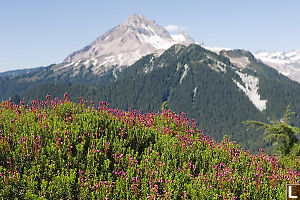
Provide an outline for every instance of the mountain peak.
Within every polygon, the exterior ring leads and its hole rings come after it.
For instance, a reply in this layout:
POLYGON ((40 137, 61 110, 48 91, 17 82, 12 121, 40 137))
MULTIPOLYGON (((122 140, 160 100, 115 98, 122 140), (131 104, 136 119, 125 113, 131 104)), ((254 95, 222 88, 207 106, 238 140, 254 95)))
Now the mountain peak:
POLYGON ((170 37, 170 35, 168 31, 162 27, 157 24, 156 24, 154 20, 149 20, 142 15, 138 14, 135 14, 130 17, 122 24, 119 26, 118 26, 120 30, 124 29, 123 31, 127 30, 131 30, 132 31, 136 34, 151 35, 155 35, 163 37, 170 37))
POLYGON ((149 20, 144 17, 143 15, 139 14, 135 14, 131 16, 125 21, 125 24, 138 24, 149 23, 149 20))
POLYGON ((67 57, 64 61, 65 66, 69 67, 76 66, 76 67, 84 65, 91 68, 95 73, 100 74, 104 73, 113 68, 117 68, 121 70, 123 67, 131 65, 142 57, 148 54, 154 53, 157 51, 165 50, 169 48, 173 45, 179 43, 187 45, 194 42, 187 34, 180 34, 173 36, 163 27, 155 23, 155 21, 146 19, 143 15, 138 14, 134 14, 127 19, 124 23, 110 30, 82 49, 73 53, 67 57))

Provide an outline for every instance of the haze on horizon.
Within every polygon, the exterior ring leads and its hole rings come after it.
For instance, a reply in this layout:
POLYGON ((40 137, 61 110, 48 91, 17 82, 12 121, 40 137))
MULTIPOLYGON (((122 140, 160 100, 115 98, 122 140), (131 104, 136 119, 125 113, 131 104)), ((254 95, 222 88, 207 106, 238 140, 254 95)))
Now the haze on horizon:
POLYGON ((196 2, 189 0, 183 4, 179 1, 159 1, 155 0, 144 2, 135 0, 128 2, 124 1, 102 2, 91 0, 81 1, 77 0, 73 1, 69 0, 63 1, 56 0, 50 1, 42 1, 34 0, 22 1, 12 0, 1 2, 0 10, 0 56, 0 72, 17 69, 45 66, 55 63, 59 63, 72 52, 82 48, 107 31, 123 22, 134 13, 143 14, 146 18, 155 20, 160 25, 166 27, 172 32, 185 31, 197 42, 202 42, 208 46, 245 49, 253 52, 261 50, 276 51, 288 51, 300 49, 300 29, 298 25, 300 20, 299 1, 262 1, 256 0, 245 2, 234 0, 224 1, 200 1, 196 2))

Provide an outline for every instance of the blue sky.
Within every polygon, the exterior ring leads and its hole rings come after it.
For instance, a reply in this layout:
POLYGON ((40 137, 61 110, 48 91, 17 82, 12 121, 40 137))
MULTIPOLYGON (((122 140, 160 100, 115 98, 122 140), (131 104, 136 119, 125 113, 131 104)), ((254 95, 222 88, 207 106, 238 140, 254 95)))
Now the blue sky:
POLYGON ((288 51, 300 49, 300 1, 292 0, 279 1, 275 0, 220 0, 194 1, 188 0, 182 1, 172 0, 150 0, 146 1, 138 0, 118 1, 80 0, 0 0, 0 72, 13 69, 44 66, 54 63, 59 63, 67 56, 74 51, 82 48, 110 29, 122 23, 134 13, 142 14, 149 19, 154 19, 160 26, 175 25, 183 28, 197 41, 202 42, 206 45, 231 48, 240 48, 255 51, 262 50, 279 51, 288 51))

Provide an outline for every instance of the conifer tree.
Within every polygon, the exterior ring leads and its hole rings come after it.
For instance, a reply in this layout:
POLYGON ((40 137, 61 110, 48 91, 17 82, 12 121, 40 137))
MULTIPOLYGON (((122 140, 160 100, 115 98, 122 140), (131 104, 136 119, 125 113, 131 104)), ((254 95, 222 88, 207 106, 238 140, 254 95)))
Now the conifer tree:
POLYGON ((299 134, 300 130, 298 127, 295 127, 290 124, 290 116, 295 113, 290 111, 290 105, 288 105, 285 113, 282 119, 278 121, 273 121, 269 124, 263 122, 257 121, 248 121, 242 122, 247 125, 248 125, 248 129, 254 127, 256 127, 258 131, 259 130, 263 129, 264 131, 264 135, 266 135, 266 140, 275 142, 273 144, 279 146, 274 150, 278 151, 280 156, 298 156, 300 153, 300 149, 299 140, 297 136, 299 134))

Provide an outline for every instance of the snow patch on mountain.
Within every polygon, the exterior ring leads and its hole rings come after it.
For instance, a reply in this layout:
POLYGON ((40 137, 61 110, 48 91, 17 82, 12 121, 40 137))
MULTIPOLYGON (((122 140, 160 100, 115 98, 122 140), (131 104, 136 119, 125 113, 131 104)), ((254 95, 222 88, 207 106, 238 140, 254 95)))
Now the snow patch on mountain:
POLYGON ((75 67, 79 65, 80 64, 82 60, 78 60, 74 65, 75 67))
POLYGON ((193 90, 193 99, 194 99, 197 93, 197 88, 196 86, 193 90))
MULTIPOLYGON (((211 60, 215 63, 211 64, 208 64, 208 65, 211 69, 216 71, 219 72, 226 72, 226 64, 224 64, 224 63, 214 59, 213 57, 206 55, 206 56, 208 60, 211 60)), ((207 60, 199 60, 199 63, 201 63, 207 60)))
POLYGON ((93 62, 93 66, 96 66, 98 62, 99 61, 94 58, 92 58, 93 62))
POLYGON ((229 50, 233 50, 233 49, 221 47, 212 47, 204 45, 202 45, 202 47, 215 53, 219 54, 220 51, 225 50, 225 51, 229 50))
POLYGON ((239 81, 233 80, 236 85, 246 94, 252 103, 256 106, 258 110, 262 111, 266 109, 267 100, 261 100, 260 96, 258 92, 259 86, 259 80, 258 78, 251 75, 242 73, 243 72, 236 71, 236 72, 240 77, 242 80, 244 84, 243 86, 239 81))
POLYGON ((286 76, 295 81, 300 82, 300 50, 295 50, 297 51, 285 52, 278 51, 276 52, 269 52, 265 51, 254 54, 255 57, 260 60, 264 63, 270 66, 275 69, 280 73, 286 76))
POLYGON ((223 72, 226 72, 226 65, 224 63, 217 61, 216 65, 215 65, 217 69, 218 69, 223 72))
MULTIPOLYGON (((226 65, 224 63, 217 61, 213 64, 208 64, 209 67, 213 70, 217 72, 226 72, 226 65)), ((199 62, 203 62, 205 61, 201 61, 199 62)))
POLYGON ((279 64, 287 64, 291 62, 290 58, 283 52, 260 52, 255 54, 255 57, 263 61, 264 62, 269 62, 279 64))
POLYGON ((155 55, 154 57, 153 55, 148 65, 145 66, 144 70, 143 70, 145 74, 149 72, 153 71, 154 67, 153 64, 155 59, 155 55))
POLYGON ((299 61, 300 59, 300 48, 299 50, 293 51, 286 53, 286 56, 289 57, 290 60, 295 61, 299 61))
POLYGON ((89 64, 91 60, 86 60, 84 63, 85 66, 89 66, 87 65, 89 64))
POLYGON ((143 39, 142 43, 147 43, 151 45, 156 49, 167 49, 169 48, 177 42, 170 40, 172 39, 167 38, 163 38, 157 35, 153 35, 149 36, 145 35, 142 34, 141 36, 143 39))
POLYGON ((182 83, 182 81, 187 74, 187 73, 189 69, 189 67, 186 63, 184 66, 184 71, 180 79, 180 83, 182 83))

